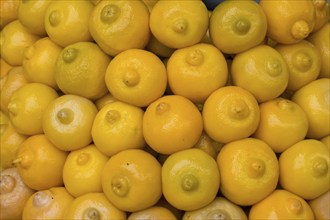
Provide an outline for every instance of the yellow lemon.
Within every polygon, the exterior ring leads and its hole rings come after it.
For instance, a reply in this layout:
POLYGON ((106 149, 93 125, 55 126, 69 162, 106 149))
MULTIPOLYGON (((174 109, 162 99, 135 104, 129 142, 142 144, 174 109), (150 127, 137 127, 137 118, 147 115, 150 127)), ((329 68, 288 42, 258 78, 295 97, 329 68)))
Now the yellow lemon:
POLYGON ((205 132, 214 140, 221 143, 226 143, 243 138, 246 138, 254 133, 258 126, 260 118, 260 110, 257 101, 253 95, 245 89, 235 86, 226 86, 218 89, 211 94, 207 99, 204 104, 202 112, 204 128, 205 132))
POLYGON ((75 150, 70 152, 65 162, 63 169, 63 180, 65 187, 72 196, 76 197, 80 196, 84 194, 96 192, 102 192, 101 179, 101 174, 104 166, 108 159, 108 157, 102 153, 94 145, 90 145, 81 149, 75 150))
POLYGON ((153 7, 158 1, 159 0, 141 0, 146 4, 147 8, 148 7, 150 13, 153 7))
POLYGON ((152 207, 139 211, 131 213, 128 218, 128 220, 145 220, 162 219, 173 220, 177 220, 176 216, 168 209, 164 207, 158 206, 152 206, 152 207))
POLYGON ((327 192, 312 200, 309 200, 308 203, 312 209, 313 213, 314 213, 315 219, 323 220, 327 220, 330 219, 330 209, 329 211, 330 203, 330 190, 327 191, 327 192))
POLYGON ((279 182, 283 188, 307 200, 314 199, 330 189, 330 172, 329 165, 330 167, 329 149, 320 141, 313 139, 305 139, 293 145, 281 154, 279 158, 280 175, 279 182))
POLYGON ((315 9, 312 1, 308 0, 273 1, 265 0, 260 0, 259 4, 262 8, 266 16, 267 20, 267 36, 273 40, 279 43, 285 44, 289 44, 296 43, 307 37, 312 31, 314 27, 315 23, 315 9))
POLYGON ((191 211, 188 211, 184 213, 183 220, 187 220, 208 219, 234 219, 247 220, 247 216, 241 207, 230 201, 224 197, 220 196, 222 197, 216 197, 212 202, 205 206, 199 209, 191 211))
POLYGON ((182 96, 176 95, 167 95, 158 99, 147 107, 143 120, 143 135, 148 145, 157 152, 163 154, 171 154, 175 152, 193 147, 198 142, 203 130, 203 123, 201 114, 196 106, 188 99, 182 96))
POLYGON ((72 0, 68 1, 52 1, 47 8, 44 17, 44 24, 46 32, 50 39, 60 46, 65 47, 71 44, 84 41, 91 41, 93 40, 88 28, 88 22, 92 11, 94 7, 93 3, 89 1, 79 1, 72 0))
POLYGON ((320 78, 322 79, 315 80, 309 83, 298 90, 294 93, 291 100, 298 104, 305 112, 307 116, 309 124, 307 136, 308 138, 312 138, 319 139, 330 134, 330 129, 329 124, 330 118, 330 114, 329 110, 330 106, 329 94, 330 90, 330 78, 320 78))
POLYGON ((4 60, 5 59, 0 58, 0 69, 1 67, 0 73, 0 77, 2 78, 7 75, 9 71, 14 67, 10 65, 4 60))
POLYGON ((330 16, 330 3, 326 0, 313 0, 313 4, 315 9, 315 24, 312 32, 316 32, 317 31, 321 28, 328 22, 329 22, 330 16))
POLYGON ((260 121, 257 129, 253 136, 266 142, 276 153, 280 153, 292 146, 294 144, 304 139, 307 133, 308 129, 308 120, 305 112, 299 105, 294 102, 290 100, 279 97, 269 101, 264 102, 259 105, 260 111, 260 121))
POLYGON ((27 28, 23 26, 19 20, 15 20, 8 24, 1 30, 0 35, 1 57, 3 59, 9 64, 13 66, 21 66, 23 59, 23 52, 25 48, 31 45, 39 39, 41 38, 29 32, 27 28))
POLYGON ((181 48, 193 45, 201 41, 205 34, 208 28, 209 20, 208 10, 202 1, 173 1, 159 0, 153 7, 150 14, 150 29, 155 38, 161 42, 161 43, 170 48, 181 48))
POLYGON ((64 48, 59 55, 56 62, 55 79, 59 88, 66 94, 73 94, 85 97, 94 100, 103 96, 108 92, 104 79, 106 70, 110 62, 111 58, 100 49, 98 45, 92 42, 77 42, 79 43, 72 44, 64 48))
POLYGON ((24 85, 12 94, 9 100, 8 105, 8 112, 10 120, 17 131, 18 132, 25 135, 30 135, 39 134, 43 133, 42 124, 42 116, 45 110, 49 103, 56 99, 58 96, 57 92, 52 88, 43 84, 39 83, 29 83, 24 85))
POLYGON ((105 76, 105 82, 110 93, 119 100, 141 107, 145 107, 162 96, 165 91, 167 83, 167 79, 166 68, 163 62, 154 54, 148 51, 139 49, 131 49, 123 52, 114 57, 107 68, 105 76))
POLYGON ((108 92, 107 94, 96 100, 94 102, 98 110, 100 110, 106 105, 112 103, 119 100, 117 100, 117 99, 113 97, 113 95, 108 92))
POLYGON ((123 211, 114 206, 106 197, 103 193, 90 193, 83 195, 76 198, 74 200, 68 208, 64 216, 64 219, 76 219, 95 220, 93 219, 104 220, 114 219, 121 220, 125 220, 127 214, 123 211))
POLYGON ((226 84, 228 76, 228 69, 224 55, 214 46, 210 44, 199 43, 189 47, 178 49, 171 55, 167 63, 168 83, 172 92, 177 95, 181 95, 189 99, 195 103, 203 103, 210 94, 217 89, 224 86, 226 84))
POLYGON ((18 10, 20 3, 20 1, 14 0, 1 0, 0 3, 0 29, 2 29, 9 23, 17 19, 18 17, 18 10))
POLYGON ((171 211, 175 216, 178 220, 181 219, 182 219, 182 217, 184 213, 184 211, 182 210, 180 210, 174 207, 166 200, 164 196, 162 196, 158 202, 157 202, 155 206, 158 206, 163 207, 171 211))
POLYGON ((265 14, 259 4, 254 1, 223 1, 214 9, 210 18, 210 36, 214 45, 223 52, 229 54, 236 54, 245 51, 262 43, 266 35, 267 27, 267 22, 265 14))
POLYGON ((35 191, 26 186, 18 172, 18 168, 8 168, 0 172, 0 208, 1 210, 0 215, 0 219, 21 219, 23 210, 25 204, 29 198, 35 191))
POLYGON ((219 172, 216 161, 210 155, 199 149, 194 148, 192 149, 188 149, 173 153, 166 160, 162 167, 162 188, 164 197, 171 205, 180 210, 189 211, 195 210, 206 206, 214 200, 218 192, 220 184, 220 179, 219 172))
POLYGON ((313 220, 314 216, 313 212, 311 208, 305 200, 295 194, 285 190, 281 189, 277 189, 263 200, 258 203, 253 205, 251 208, 248 216, 250 220, 259 220, 272 219, 276 220, 285 219, 291 219, 289 220, 300 219, 313 220))
POLYGON ((219 167, 221 179, 220 187, 223 195, 228 199, 238 205, 247 206, 255 204, 265 198, 274 191, 278 183, 279 171, 279 167, 277 158, 270 146, 263 141, 253 138, 245 138, 235 141, 233 141, 225 145, 221 150, 217 158, 217 162, 219 167))
POLYGON ((139 149, 129 149, 120 152, 112 156, 105 165, 102 174, 102 184, 103 192, 110 201, 112 203, 121 210, 129 212, 133 212, 140 211, 155 205, 162 195, 161 182, 161 166, 159 163, 151 154, 139 149))
POLYGON ((330 135, 328 135, 324 137, 319 140, 323 143, 330 149, 330 135))
POLYGON ((78 149, 84 147, 88 145, 92 142, 92 138, 91 131, 93 122, 95 117, 97 113, 97 109, 93 102, 83 97, 74 95, 64 95, 59 97, 49 104, 45 110, 43 117, 42 125, 44 133, 51 142, 58 148, 65 151, 70 151, 78 149))
POLYGON ((10 168, 14 166, 12 162, 16 158, 16 154, 19 147, 21 143, 25 140, 26 140, 27 136, 18 133, 15 129, 10 121, 8 116, 1 111, 0 112, 0 144, 1 148, 0 155, 0 171, 4 169, 10 168))
POLYGON ((68 207, 73 201, 74 197, 69 194, 65 187, 60 186, 56 187, 52 187, 48 189, 38 191, 33 194, 27 201, 24 206, 23 213, 23 219, 63 219, 66 211, 68 207))
POLYGON ((18 12, 18 18, 22 25, 26 27, 30 32, 41 36, 45 36, 46 34, 44 19, 45 14, 48 7, 52 1, 42 0, 35 0, 33 1, 21 1, 21 4, 19 5, 18 12))
POLYGON ((127 1, 103 0, 96 5, 93 10, 90 17, 88 26, 91 34, 96 42, 105 52, 111 56, 115 56, 121 52, 130 49, 143 49, 147 44, 150 36, 149 23, 149 12, 147 7, 143 1, 127 1))
POLYGON ((330 41, 329 37, 330 27, 330 22, 327 22, 322 28, 308 36, 307 40, 312 43, 319 49, 321 56, 321 68, 319 76, 319 78, 325 77, 323 78, 330 78, 330 61, 329 63, 330 57, 330 41))
POLYGON ((267 101, 277 97, 283 93, 287 87, 289 79, 289 72, 286 64, 284 59, 278 51, 271 47, 266 45, 261 45, 250 49, 235 56, 232 63, 231 68, 231 74, 234 85, 241 87, 247 90, 253 94, 256 98, 259 103, 267 101))
POLYGON ((10 99, 14 92, 24 85, 28 83, 28 82, 24 75, 24 71, 22 67, 23 66, 18 66, 12 68, 5 77, 1 78, 2 83, 2 87, 0 93, 0 105, 1 109, 4 113, 8 114, 8 104, 10 99))
POLYGON ((35 190, 44 190, 49 188, 63 185, 62 172, 66 158, 68 153, 58 149, 49 141, 45 135, 40 134, 28 137, 20 146, 17 153, 17 157, 14 161, 14 163, 17 167, 20 175, 26 185, 35 190))
POLYGON ((50 39, 50 38, 46 37, 39 40, 32 45, 24 49, 24 55, 22 65, 24 72, 24 76, 31 82, 35 82, 42 83, 51 87, 57 90, 58 88, 57 84, 55 80, 55 73, 56 59, 59 55, 62 50, 62 48, 56 44, 50 39))
POLYGON ((98 112, 94 120, 92 128, 92 135, 93 141, 97 148, 102 152, 108 156, 111 156, 117 153, 126 149, 133 149, 137 148, 142 149, 146 145, 142 131, 142 127, 144 111, 140 108, 120 101, 116 101, 105 106, 98 112))
POLYGON ((198 148, 204 151, 209 154, 209 155, 215 159, 220 151, 223 145, 223 144, 216 141, 215 141, 208 136, 204 130, 200 137, 198 142, 193 146, 196 148, 198 148))
POLYGON ((319 50, 312 44, 305 40, 303 40, 297 43, 286 45, 282 44, 278 44, 274 47, 283 57, 287 65, 289 74, 289 78, 287 88, 288 90, 295 91, 312 81, 318 78, 320 72, 321 66, 321 56, 319 50))

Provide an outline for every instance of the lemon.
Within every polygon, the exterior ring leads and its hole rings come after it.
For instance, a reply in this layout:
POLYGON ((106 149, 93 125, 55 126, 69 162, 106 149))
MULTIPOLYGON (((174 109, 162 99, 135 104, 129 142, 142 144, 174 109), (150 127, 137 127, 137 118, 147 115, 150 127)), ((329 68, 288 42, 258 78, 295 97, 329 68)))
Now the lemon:
POLYGON ((31 196, 29 198, 26 202, 24 206, 23 213, 23 219, 63 219, 63 218, 68 206, 73 202, 74 198, 68 192, 65 187, 60 186, 58 187, 52 187, 48 189, 42 190, 36 192, 31 196))
POLYGON ((155 54, 160 57, 165 58, 167 58, 171 56, 176 49, 168 47, 162 43, 153 35, 151 35, 147 45, 146 45, 145 49, 155 54))
POLYGON ((92 11, 94 7, 93 3, 89 1, 79 1, 71 0, 69 1, 52 1, 47 8, 44 17, 44 24, 46 32, 50 39, 60 46, 65 47, 71 44, 84 41, 92 41, 93 39, 89 31, 88 26, 88 22, 92 11))
POLYGON ((162 188, 165 199, 173 206, 178 209, 188 211, 195 210, 204 207, 215 199, 220 185, 220 179, 219 172, 216 161, 210 155, 199 149, 194 148, 180 151, 169 155, 162 167, 162 188))
POLYGON ((164 207, 158 206, 154 206, 143 210, 131 213, 128 217, 128 220, 145 220, 160 219, 175 220, 177 219, 175 215, 168 209, 164 207))
POLYGON ((254 1, 224 1, 214 9, 210 18, 210 24, 209 31, 213 44, 223 52, 229 54, 235 54, 240 53, 258 45, 263 41, 266 35, 267 27, 267 22, 265 14, 259 4, 254 1))
POLYGON ((246 138, 235 141, 233 141, 223 146, 217 158, 221 178, 220 187, 222 194, 228 199, 238 205, 247 206, 255 204, 265 198, 274 191, 277 185, 279 176, 279 167, 277 158, 271 147, 263 141, 255 138, 246 138))
POLYGON ((22 25, 26 27, 30 32, 41 36, 45 36, 46 34, 45 26, 44 21, 44 17, 47 9, 51 2, 51 1, 42 0, 26 1, 23 0, 19 5, 18 12, 18 18, 22 25))
POLYGON ((199 209, 191 211, 188 211, 184 213, 183 220, 187 220, 208 219, 234 219, 247 220, 247 216, 241 207, 232 202, 225 198, 226 197, 220 196, 222 197, 216 197, 212 202, 205 206, 199 209))
POLYGON ((0 2, 0 29, 2 29, 9 23, 17 19, 18 17, 18 10, 20 3, 20 1, 14 0, 3 0, 1 1, 0 2))
POLYGON ((44 133, 51 142, 58 148, 65 151, 70 151, 82 148, 88 145, 92 142, 92 138, 91 131, 93 122, 95 117, 97 113, 97 109, 93 102, 86 98, 80 96, 72 95, 62 95, 49 104, 45 110, 43 117, 42 126, 44 133))
POLYGON ((203 124, 202 117, 196 106, 188 99, 182 96, 176 95, 167 95, 158 99, 147 107, 143 119, 143 135, 148 145, 157 152, 163 154, 171 154, 175 152, 193 147, 198 142, 203 130, 203 124))
POLYGON ((202 1, 196 1, 192 0, 188 1, 173 1, 159 0, 153 7, 150 14, 150 29, 155 38, 160 42, 166 46, 170 48, 181 48, 193 45, 201 41, 205 34, 208 28, 209 20, 208 10, 202 1))
POLYGON ((101 179, 101 174, 104 166, 108 159, 108 157, 102 153, 92 144, 85 147, 81 149, 75 150, 70 152, 65 162, 63 169, 63 180, 65 187, 72 196, 76 197, 80 196, 84 194, 96 192, 102 192, 101 179), (85 184, 80 184, 83 182, 85 184))
POLYGON ((146 145, 142 131, 142 127, 144 111, 140 108, 120 101, 116 101, 105 106, 98 112, 94 120, 92 128, 92 135, 93 141, 97 148, 102 152, 108 156, 111 156, 117 153, 126 149, 135 149, 137 148, 142 149, 146 145))
POLYGON ((9 70, 7 75, 5 77, 1 78, 2 86, 0 93, 0 105, 1 109, 4 113, 8 114, 8 104, 10 99, 14 92, 24 85, 28 83, 28 82, 24 75, 24 71, 22 67, 23 66, 16 66, 9 70))
POLYGON ((0 33, 1 58, 5 60, 9 64, 13 66, 21 66, 23 59, 23 52, 26 47, 31 45, 39 39, 41 38, 36 35, 31 33, 27 28, 23 26, 19 20, 14 20, 3 28, 0 33))
POLYGON ((58 96, 57 92, 52 88, 43 84, 39 83, 29 83, 24 85, 12 94, 9 100, 8 105, 9 118, 16 130, 20 133, 26 135, 32 135, 39 134, 43 133, 42 124, 42 116, 45 110, 49 103, 56 99, 58 96))
POLYGON ((89 193, 75 198, 69 206, 64 216, 64 219, 79 219, 92 220, 96 219, 101 220, 115 219, 122 220, 126 219, 126 213, 113 205, 106 197, 103 193, 89 193))
POLYGON ((58 86, 65 94, 75 94, 93 100, 97 99, 105 95, 108 91, 104 80, 106 70, 110 62, 111 58, 100 49, 98 45, 92 42, 77 42, 79 43, 72 44, 64 48, 59 55, 56 62, 55 73, 55 79, 58 86))
POLYGON ((153 7, 158 1, 159 0, 141 0, 146 4, 147 8, 148 7, 150 13, 153 7))
POLYGON ((318 78, 320 72, 321 66, 321 57, 320 53, 316 47, 312 44, 305 40, 303 40, 297 43, 287 45, 279 44, 276 45, 275 48, 283 57, 287 65, 289 74, 289 78, 287 88, 288 90, 295 91, 312 81, 318 78))
POLYGON ((105 74, 105 82, 108 89, 115 98, 124 102, 141 107, 145 107, 163 95, 165 91, 167 83, 167 77, 166 68, 163 62, 154 54, 148 51, 140 49, 129 49, 119 54, 113 58, 108 67, 105 74))
POLYGON ((312 43, 319 49, 321 56, 321 68, 319 76, 319 78, 330 78, 330 66, 329 62, 330 58, 330 40, 328 36, 329 36, 330 28, 330 22, 328 22, 322 26, 319 30, 313 33, 308 36, 307 40, 312 43))
POLYGON ((119 100, 117 100, 117 99, 113 97, 113 95, 108 92, 107 94, 96 100, 94 102, 98 110, 99 110, 105 106, 106 105, 112 103, 119 100))
POLYGON ((258 220, 271 219, 277 220, 284 219, 314 219, 314 215, 312 209, 305 200, 295 194, 285 190, 281 189, 277 189, 263 200, 258 203, 253 205, 251 208, 248 216, 250 220, 255 220, 260 219, 258 220))
POLYGON ((166 200, 164 196, 162 196, 158 202, 157 202, 155 206, 158 206, 163 207, 171 211, 175 216, 178 220, 181 219, 182 219, 184 212, 183 210, 180 210, 174 207, 166 200))
POLYGON ((0 219, 21 219, 23 210, 25 204, 29 198, 35 191, 26 186, 18 172, 18 168, 8 168, 0 172, 0 184, 1 182, 0 189, 0 208, 1 210, 0 215, 0 219))
POLYGON ((249 91, 237 86, 226 86, 218 89, 211 94, 207 99, 204 104, 202 112, 204 128, 205 132, 214 140, 221 143, 226 143, 243 138, 249 137, 251 135, 255 132, 258 126, 260 118, 260 110, 256 99, 249 91))
POLYGON ((284 98, 279 97, 272 100, 264 102, 259 105, 260 111, 260 121, 257 129, 253 136, 266 142, 276 153, 280 153, 292 146, 294 144, 304 139, 307 133, 308 129, 308 120, 305 112, 299 105, 292 101, 284 98))
POLYGON ((315 24, 312 33, 317 31, 321 28, 328 22, 329 22, 330 16, 330 5, 328 1, 324 0, 313 0, 313 4, 315 9, 315 24))
POLYGON ((323 143, 330 149, 330 135, 328 135, 324 137, 319 140, 323 143))
POLYGON ((313 212, 316 219, 323 220, 325 220, 330 219, 330 213, 329 209, 330 203, 330 190, 327 191, 327 192, 312 200, 309 200, 308 203, 312 209, 313 212))
POLYGON ((21 143, 25 140, 26 140, 27 136, 19 134, 15 129, 10 121, 8 116, 1 111, 0 112, 0 144, 1 148, 0 155, 0 171, 14 166, 12 162, 16 158, 16 154, 19 147, 21 143))
POLYGON ((283 93, 287 87, 289 79, 289 71, 286 64, 284 59, 280 53, 272 47, 265 45, 261 45, 250 49, 235 56, 232 63, 231 68, 231 74, 234 85, 241 87, 247 90, 253 94, 256 98, 259 103, 267 101, 277 97, 283 93))
POLYGON ((260 0, 259 4, 262 8, 266 16, 267 20, 267 36, 273 40, 279 43, 285 44, 289 44, 296 43, 306 38, 312 31, 314 27, 315 23, 315 9, 312 1, 306 0, 275 1, 264 0, 260 0))
POLYGON ((307 135, 308 138, 312 138, 319 139, 330 134, 330 128, 327 122, 330 121, 330 114, 329 110, 330 106, 329 94, 330 88, 329 89, 330 82, 330 78, 322 78, 313 81, 304 86, 295 92, 292 97, 292 101, 298 104, 305 112, 307 116, 309 124, 307 135))
POLYGON ((111 203, 121 210, 129 212, 133 212, 140 211, 155 205, 162 195, 161 182, 161 166, 159 163, 151 154, 139 149, 127 149, 112 156, 106 163, 102 172, 102 187, 104 193, 111 203))
POLYGON ((210 94, 217 89, 224 86, 226 84, 228 76, 228 71, 226 61, 224 55, 215 46, 208 44, 200 43, 194 45, 176 50, 170 57, 167 63, 168 83, 172 92, 177 95, 181 95, 189 99, 195 103, 203 103, 210 94))
POLYGON ((203 131, 200 137, 198 142, 194 145, 194 147, 202 150, 209 154, 209 155, 215 159, 216 159, 217 156, 223 145, 223 144, 216 141, 215 141, 208 136, 205 131, 203 131))
POLYGON ((90 17, 88 26, 91 34, 96 42, 105 52, 111 56, 115 56, 121 52, 130 49, 143 49, 147 44, 150 37, 149 22, 149 10, 143 1, 127 1, 103 0, 96 5, 93 10, 90 17))
POLYGON ((320 141, 313 139, 305 139, 293 145, 281 154, 279 158, 280 175, 279 182, 283 188, 307 200, 314 199, 329 190, 330 175, 329 168, 329 149, 320 141), (308 185, 304 184, 308 181, 308 185))
POLYGON ((63 167, 68 153, 58 149, 50 142, 44 134, 29 136, 20 146, 17 153, 17 157, 14 161, 15 166, 17 166, 19 173, 23 180, 26 185, 35 190, 43 190, 48 189, 52 187, 60 186, 63 184, 62 173, 63 167))
POLYGON ((14 67, 10 65, 4 60, 5 59, 0 58, 0 69, 1 67, 0 73, 1 79, 7 75, 9 71, 14 67))

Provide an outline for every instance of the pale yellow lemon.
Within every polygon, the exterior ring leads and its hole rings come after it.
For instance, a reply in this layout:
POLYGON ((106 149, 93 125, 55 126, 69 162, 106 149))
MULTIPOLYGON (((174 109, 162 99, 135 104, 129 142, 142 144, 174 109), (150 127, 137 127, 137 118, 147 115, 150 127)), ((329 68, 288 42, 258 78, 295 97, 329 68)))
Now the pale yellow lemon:
POLYGON ((127 149, 112 156, 106 163, 102 172, 102 187, 104 193, 111 203, 121 210, 129 212, 134 212, 143 210, 156 204, 162 194, 161 166, 155 157, 145 151, 138 149, 127 149))
POLYGON ((212 202, 205 206, 199 209, 191 211, 188 211, 184 213, 183 220, 187 220, 208 219, 234 219, 247 220, 247 216, 242 207, 237 205, 226 198, 222 196, 220 196, 215 198, 212 202))
POLYGON ((262 8, 266 16, 267 20, 267 36, 273 40, 279 43, 285 44, 289 44, 296 43, 306 38, 313 30, 315 23, 315 9, 312 1, 308 0, 273 1, 265 0, 260 0, 259 4, 262 8))
POLYGON ((312 200, 309 200, 308 203, 312 209, 313 213, 314 213, 315 219, 323 220, 327 220, 330 219, 330 209, 329 211, 330 203, 330 190, 329 190, 325 193, 312 200))
POLYGON ((23 59, 23 54, 25 47, 29 46, 36 42, 40 37, 36 35, 31 33, 27 28, 23 26, 19 20, 14 20, 3 28, 0 33, 1 58, 5 60, 9 64, 13 66, 21 66, 23 59))
POLYGON ((250 220, 254 220, 275 219, 273 220, 288 219, 292 220, 296 219, 299 220, 303 219, 314 220, 314 215, 312 209, 304 199, 297 195, 288 191, 281 189, 277 189, 268 196, 263 200, 258 203, 253 205, 251 208, 248 216, 250 220))
POLYGON ((259 105, 260 111, 260 121, 257 129, 253 136, 266 142, 276 153, 280 153, 292 146, 294 144, 304 139, 307 133, 308 127, 308 121, 307 116, 303 109, 293 101, 279 97, 272 100, 264 102, 259 105))
POLYGON ((51 87, 57 90, 59 89, 55 80, 55 72, 56 60, 63 48, 59 46, 47 37, 46 37, 37 41, 32 45, 24 49, 24 55, 22 64, 24 76, 31 82, 35 82, 42 83, 51 87))
POLYGON ((209 20, 208 10, 202 1, 173 1, 159 0, 153 7, 150 14, 150 29, 155 38, 160 42, 166 46, 170 48, 181 48, 193 45, 201 41, 205 34, 208 28, 209 20))
POLYGON ((90 193, 83 195, 76 198, 73 201, 68 207, 66 212, 63 218, 66 219, 81 219, 92 220, 96 219, 101 220, 115 219, 120 220, 125 220, 127 215, 125 212, 119 209, 110 202, 103 193, 90 193))
POLYGON ((237 86, 226 86, 218 89, 211 94, 207 99, 204 104, 202 112, 204 128, 205 132, 214 140, 221 143, 226 143, 243 138, 248 137, 254 133, 258 126, 260 118, 260 110, 256 99, 249 91, 237 86))
POLYGON ((21 219, 23 210, 25 204, 29 198, 34 192, 34 191, 25 184, 22 179, 18 172, 18 168, 8 168, 0 172, 0 208, 1 210, 0 215, 0 219, 7 219, 5 220, 14 219, 21 219))
POLYGON ((117 100, 117 99, 113 97, 113 95, 108 92, 107 94, 96 100, 94 102, 98 110, 99 110, 105 106, 106 105, 112 103, 119 100, 117 100))
POLYGON ((284 59, 280 53, 273 48, 269 46, 265 45, 261 45, 250 49, 235 56, 232 63, 231 68, 231 74, 234 85, 238 86, 247 90, 255 96, 259 103, 272 99, 277 97, 283 93, 287 87, 289 79, 289 72, 287 66, 284 59))
POLYGON ((15 166, 18 168, 19 173, 23 180, 26 185, 35 190, 43 190, 63 185, 62 172, 68 153, 57 148, 50 142, 44 134, 39 134, 28 137, 20 146, 17 153, 17 157, 14 161, 15 166))
POLYGON ((115 56, 121 52, 130 49, 143 49, 147 44, 150 36, 149 23, 149 12, 148 8, 143 1, 127 1, 105 0, 99 2, 94 8, 90 16, 88 27, 93 38, 96 42, 105 52, 111 56, 115 56))
POLYGON ((72 44, 64 48, 58 56, 55 69, 55 79, 58 86, 65 94, 74 94, 93 100, 100 98, 108 92, 104 78, 108 66, 111 59, 108 55, 104 53, 98 45, 92 42, 77 42, 79 43, 72 44))
POLYGON ((194 45, 176 50, 169 58, 167 65, 168 83, 172 92, 177 95, 181 95, 196 103, 203 103, 212 92, 226 84, 228 76, 228 70, 225 58, 221 51, 214 46, 210 44, 199 43, 194 45))
POLYGON ((163 95, 165 91, 167 83, 167 79, 166 68, 163 62, 154 54, 148 51, 140 49, 129 49, 115 56, 110 63, 106 71, 105 78, 105 82, 108 89, 113 96, 119 100, 141 107, 145 107, 163 95))
POLYGON ((217 160, 221 178, 220 187, 222 194, 228 199, 238 205, 247 206, 252 205, 266 198, 268 195, 274 191, 277 185, 279 176, 279 167, 277 158, 271 147, 263 141, 255 138, 246 138, 230 142, 223 147, 218 155, 217 160))
POLYGON ((175 215, 168 209, 164 207, 158 206, 152 206, 152 207, 139 211, 131 213, 128 217, 128 220, 147 220, 160 219, 175 220, 177 219, 175 215))
POLYGON ((39 83, 27 83, 13 93, 9 100, 8 105, 8 112, 10 120, 17 131, 18 132, 25 135, 32 135, 39 134, 43 133, 42 124, 42 117, 45 110, 49 103, 58 98, 57 92, 52 88, 43 84, 39 83))
POLYGON ((22 0, 20 4, 18 10, 18 18, 22 25, 26 27, 32 33, 42 36, 46 36, 46 33, 44 19, 45 14, 48 7, 52 1, 42 0, 26 1, 22 0))
POLYGON ((23 212, 22 219, 62 219, 64 218, 64 214, 66 211, 69 205, 73 202, 74 198, 66 189, 66 188, 62 186, 52 187, 48 189, 36 191, 27 201, 24 206, 23 212))
POLYGON ((282 56, 286 63, 288 68, 289 78, 287 88, 288 90, 295 91, 312 81, 318 78, 320 72, 321 66, 321 56, 319 50, 312 44, 305 40, 303 40, 297 43, 287 45, 281 44, 276 44, 275 48, 282 56))
POLYGON ((210 19, 210 25, 209 30, 211 40, 212 38, 212 43, 223 52, 229 54, 236 54, 247 50, 260 44, 265 39, 267 28, 267 22, 265 14, 259 4, 254 1, 223 1, 213 10, 210 19))
POLYGON ((63 47, 65 47, 71 44, 84 41, 92 41, 93 39, 89 31, 88 26, 88 22, 92 11, 94 7, 93 3, 89 1, 79 1, 72 0, 68 1, 52 1, 47 8, 44 17, 44 24, 46 32, 49 38, 57 44, 63 47))
POLYGON ((309 124, 307 136, 308 138, 312 138, 319 139, 330 134, 330 129, 329 125, 330 117, 330 110, 329 112, 330 104, 329 96, 330 86, 329 88, 330 82, 330 78, 322 78, 313 81, 304 86, 295 92, 292 97, 292 101, 298 104, 305 112, 307 116, 309 124))
POLYGON ((92 128, 92 133, 93 142, 97 148, 102 152, 108 156, 111 156, 117 153, 126 149, 142 149, 146 145, 142 131, 142 127, 144 111, 140 108, 120 101, 116 101, 105 106, 100 110, 95 117, 92 128))
POLYGON ((93 122, 95 117, 97 113, 97 109, 94 103, 90 100, 86 98, 80 96, 74 95, 62 95, 49 104, 45 110, 43 116, 42 124, 43 132, 52 143, 58 148, 65 151, 70 151, 82 148, 88 145, 92 142, 92 138, 91 131, 93 122))
POLYGON ((329 165, 330 167, 329 149, 320 141, 313 139, 305 139, 293 145, 281 154, 279 158, 280 175, 279 182, 281 187, 307 200, 314 199, 330 189, 330 172, 329 165))
POLYGON ((313 4, 315 9, 315 24, 312 33, 317 31, 321 28, 328 22, 329 22, 330 16, 330 5, 329 1, 325 0, 313 0, 313 4))
POLYGON ((201 114, 196 106, 188 99, 182 96, 176 95, 167 95, 158 99, 147 107, 143 119, 143 135, 148 145, 157 152, 163 154, 171 154, 175 152, 193 147, 198 141, 203 130, 203 123, 201 114))
POLYGON ((14 0, 3 0, 1 1, 0 2, 0 29, 2 29, 9 23, 17 19, 18 17, 18 10, 20 3, 20 1, 14 0))

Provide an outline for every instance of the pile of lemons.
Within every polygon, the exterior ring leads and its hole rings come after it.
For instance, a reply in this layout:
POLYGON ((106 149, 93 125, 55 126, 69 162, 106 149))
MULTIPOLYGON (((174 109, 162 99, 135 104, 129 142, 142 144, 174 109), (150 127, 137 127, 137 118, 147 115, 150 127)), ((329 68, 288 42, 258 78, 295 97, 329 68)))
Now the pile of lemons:
POLYGON ((329 3, 325 0, 285 0, 279 1, 223 0, 212 11, 200 0, 73 0, 69 1, 27 0, 1 0, 1 82, 0 122, 1 128, 1 170, 0 219, 187 219, 329 219, 330 193, 330 90, 329 3))

